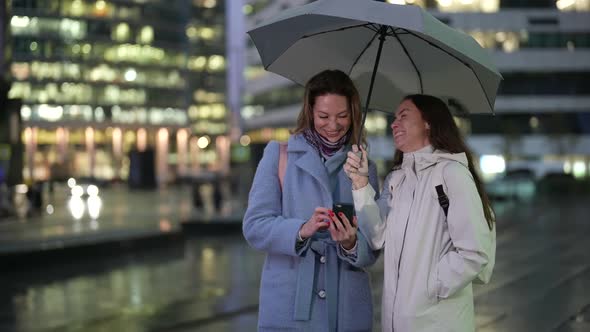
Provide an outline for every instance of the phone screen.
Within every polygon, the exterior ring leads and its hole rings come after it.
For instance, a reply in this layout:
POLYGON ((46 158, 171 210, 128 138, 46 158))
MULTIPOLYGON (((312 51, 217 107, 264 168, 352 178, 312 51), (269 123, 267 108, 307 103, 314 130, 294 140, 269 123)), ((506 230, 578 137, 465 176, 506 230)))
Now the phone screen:
POLYGON ((333 206, 333 212, 337 215, 337 217, 340 212, 344 213, 348 219, 352 224, 352 219, 355 214, 355 212, 354 205, 349 203, 335 203, 333 206))

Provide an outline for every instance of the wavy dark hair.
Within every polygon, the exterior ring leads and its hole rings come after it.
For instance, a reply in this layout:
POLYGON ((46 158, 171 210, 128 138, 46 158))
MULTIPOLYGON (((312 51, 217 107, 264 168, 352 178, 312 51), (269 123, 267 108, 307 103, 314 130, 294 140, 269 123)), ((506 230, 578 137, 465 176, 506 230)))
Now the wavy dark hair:
MULTIPOLYGON (((317 97, 329 94, 334 94, 346 97, 351 117, 351 125, 349 129, 351 135, 347 144, 359 142, 359 127, 361 127, 362 115, 359 92, 353 82, 347 74, 339 70, 324 70, 311 78, 306 84, 302 109, 298 116, 296 129, 293 130, 293 134, 301 133, 307 129, 314 129, 313 114, 313 109, 317 97)), ((366 144, 364 131, 362 132, 360 142, 366 144)))
MULTIPOLYGON (((495 221, 493 210, 482 181, 475 169, 473 161, 472 153, 465 143, 447 105, 440 99, 434 96, 419 94, 415 94, 404 97, 403 101, 409 100, 415 105, 420 112, 423 119, 430 125, 429 136, 429 140, 434 149, 441 150, 451 153, 465 153, 467 157, 469 170, 472 175, 483 206, 484 214, 488 226, 491 230, 495 221)), ((401 166, 403 159, 403 152, 396 148, 393 161, 393 166, 395 170, 401 166)))

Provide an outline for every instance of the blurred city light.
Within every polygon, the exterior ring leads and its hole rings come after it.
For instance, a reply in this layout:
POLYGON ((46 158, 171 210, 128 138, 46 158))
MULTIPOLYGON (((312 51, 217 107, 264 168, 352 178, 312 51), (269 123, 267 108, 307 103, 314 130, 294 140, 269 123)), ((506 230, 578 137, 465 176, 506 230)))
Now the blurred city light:
POLYGON ((83 217, 85 210, 85 205, 81 197, 79 196, 73 196, 69 199, 68 204, 68 208, 70 212, 74 219, 80 219, 83 217))
POLYGON ((102 205, 102 201, 100 197, 98 196, 89 196, 87 200, 87 204, 89 216, 93 219, 97 219, 99 216, 101 211, 102 205))
POLYGON ((586 164, 583 162, 585 161, 575 161, 573 164, 573 173, 574 177, 578 178, 582 178, 585 177, 586 173, 586 164))
POLYGON ((16 193, 21 194, 26 194, 28 191, 28 186, 24 184, 19 184, 15 186, 15 189, 16 193))
POLYGON ((505 171, 506 166, 504 157, 500 155, 482 155, 480 159, 480 166, 483 173, 489 175, 501 173, 505 171))
POLYGON ((135 81, 135 80, 137 77, 137 72, 133 69, 131 68, 126 71, 124 76, 126 81, 135 81))
POLYGON ((84 190, 81 185, 76 185, 71 188, 71 196, 74 197, 82 197, 83 193, 84 195, 84 190))
POLYGON ((99 194, 99 190, 97 186, 95 185, 89 185, 86 190, 86 191, 89 196, 97 196, 99 194))
POLYGON ((204 149, 209 145, 210 141, 209 137, 207 136, 203 136, 198 139, 197 144, 200 149, 204 149))
POLYGON ((246 135, 244 135, 240 137, 240 144, 243 146, 248 146, 251 142, 251 140, 250 136, 246 135))
POLYGON ((98 230, 99 228, 99 222, 96 220, 91 220, 89 224, 90 225, 90 229, 94 230, 98 230))

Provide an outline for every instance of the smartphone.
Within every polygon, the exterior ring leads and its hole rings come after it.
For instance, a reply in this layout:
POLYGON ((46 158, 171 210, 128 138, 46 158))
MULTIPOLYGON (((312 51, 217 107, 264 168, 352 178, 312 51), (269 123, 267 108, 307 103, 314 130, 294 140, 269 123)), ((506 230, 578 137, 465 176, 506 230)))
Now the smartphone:
POLYGON ((333 211, 336 215, 337 217, 340 212, 344 214, 352 224, 352 219, 355 214, 355 209, 353 204, 349 203, 335 203, 333 206, 333 211))

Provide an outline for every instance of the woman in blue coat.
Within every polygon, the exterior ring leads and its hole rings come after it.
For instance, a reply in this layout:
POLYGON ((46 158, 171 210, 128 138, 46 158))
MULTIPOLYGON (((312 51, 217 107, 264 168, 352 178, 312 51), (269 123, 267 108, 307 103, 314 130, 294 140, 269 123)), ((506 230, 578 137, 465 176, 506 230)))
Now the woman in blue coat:
MULTIPOLYGON (((278 142, 269 142, 258 166, 250 193, 248 206, 243 223, 243 234, 251 246, 267 253, 261 277, 258 325, 259 331, 371 331, 373 318, 371 293, 368 273, 362 268, 376 261, 376 252, 372 251, 363 235, 357 232, 356 217, 351 220, 342 215, 336 216, 332 210, 334 203, 352 203, 351 182, 342 169, 351 144, 358 142, 358 129, 361 124, 361 111, 359 94, 350 78, 340 70, 326 70, 312 77, 306 85, 303 106, 297 121, 297 126, 287 143, 284 175, 279 169, 280 147, 278 142)), ((378 186, 376 169, 371 162, 369 177, 372 186, 378 186)))

